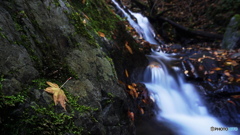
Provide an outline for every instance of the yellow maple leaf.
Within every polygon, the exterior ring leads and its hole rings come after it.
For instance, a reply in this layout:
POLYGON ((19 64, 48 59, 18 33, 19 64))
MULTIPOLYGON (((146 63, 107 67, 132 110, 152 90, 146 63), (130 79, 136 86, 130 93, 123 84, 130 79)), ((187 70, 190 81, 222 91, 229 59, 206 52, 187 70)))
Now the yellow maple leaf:
POLYGON ((64 109, 65 111, 66 109, 66 101, 68 101, 68 100, 63 90, 60 88, 59 87, 57 84, 50 82, 46 82, 47 84, 51 86, 52 87, 48 87, 44 90, 47 92, 53 94, 53 99, 56 106, 59 102, 60 104, 64 109))

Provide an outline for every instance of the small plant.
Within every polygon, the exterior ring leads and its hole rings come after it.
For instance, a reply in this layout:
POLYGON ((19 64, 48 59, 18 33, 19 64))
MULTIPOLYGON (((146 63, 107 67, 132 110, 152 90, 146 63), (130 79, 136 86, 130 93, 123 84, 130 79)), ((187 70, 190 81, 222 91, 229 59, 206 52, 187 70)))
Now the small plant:
POLYGON ((10 106, 8 107, 13 106, 14 106, 18 103, 23 103, 25 101, 25 97, 22 95, 19 94, 17 95, 6 96, 2 95, 0 97, 0 108, 3 108, 5 106, 10 106))

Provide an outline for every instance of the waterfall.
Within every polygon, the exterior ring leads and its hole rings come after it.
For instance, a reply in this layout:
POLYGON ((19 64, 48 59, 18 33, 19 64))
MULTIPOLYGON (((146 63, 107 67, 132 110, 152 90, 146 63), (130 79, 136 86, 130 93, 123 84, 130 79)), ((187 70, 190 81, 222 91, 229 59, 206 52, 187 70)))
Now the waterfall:
MULTIPOLYGON (((175 54, 166 54, 162 52, 157 52, 153 50, 152 54, 147 56, 149 60, 149 64, 146 68, 144 75, 144 83, 149 91, 151 96, 155 103, 157 107, 156 111, 157 119, 166 123, 169 128, 177 135, 214 135, 212 134, 221 135, 229 135, 233 133, 229 131, 211 131, 211 127, 226 127, 215 118, 208 113, 206 108, 204 104, 193 85, 185 82, 178 67, 174 67, 168 66, 174 58, 170 56, 175 54)), ((139 35, 143 37, 147 41, 152 44, 160 45, 155 39, 155 34, 153 29, 147 18, 139 13, 134 13, 130 10, 124 9, 114 0, 112 0, 118 9, 122 11, 122 12, 129 22, 132 27, 135 28, 139 35), (133 17, 137 20, 135 21, 131 18, 133 17)))

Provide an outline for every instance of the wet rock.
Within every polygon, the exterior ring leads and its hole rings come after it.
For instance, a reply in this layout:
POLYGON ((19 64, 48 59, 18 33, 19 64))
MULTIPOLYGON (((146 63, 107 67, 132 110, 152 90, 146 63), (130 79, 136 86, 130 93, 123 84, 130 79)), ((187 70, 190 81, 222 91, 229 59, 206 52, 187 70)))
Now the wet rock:
POLYGON ((4 96, 5 95, 13 95, 21 91, 22 87, 21 88, 21 83, 17 80, 14 78, 10 78, 12 79, 5 79, 3 80, 5 81, 1 82, 3 86, 2 87, 4 96))
POLYGON ((238 14, 237 14, 233 16, 230 21, 228 25, 225 33, 224 36, 222 43, 222 48, 227 49, 234 49, 239 48, 240 34, 240 15, 238 14))
MULTIPOLYGON (((60 0, 56 1, 51 0, 45 1, 39 1, 31 0, 27 2, 23 0, 16 0, 12 1, 4 1, 0 7, 1 14, 0 27, 0 57, 0 76, 4 79, 1 83, 3 86, 3 94, 8 95, 13 95, 19 92, 23 92, 27 86, 28 96, 21 109, 29 108, 36 106, 48 107, 48 105, 53 104, 53 100, 52 95, 46 92, 42 89, 36 89, 32 82, 35 78, 43 78, 58 84, 71 75, 76 76, 63 87, 73 96, 78 97, 77 101, 78 105, 89 107, 96 109, 98 111, 75 112, 74 115, 76 125, 85 129, 84 133, 89 135, 89 132, 93 134, 133 134, 133 130, 129 129, 130 123, 127 117, 127 111, 126 107, 127 97, 125 92, 123 86, 118 84, 116 75, 121 76, 125 69, 130 69, 131 73, 137 67, 133 64, 143 65, 143 61, 136 61, 140 58, 144 58, 144 54, 139 52, 138 47, 134 47, 135 41, 122 31, 125 27, 121 23, 118 27, 123 27, 117 32, 113 32, 120 42, 111 42, 106 38, 103 39, 96 34, 96 30, 86 24, 82 23, 83 19, 89 18, 80 9, 75 10, 70 2, 60 0), (134 56, 125 51, 122 47, 127 38, 134 52, 139 55, 134 56), (114 59, 114 64, 110 57, 111 55, 114 59)), ((58 104, 54 109, 57 113, 64 113, 68 114, 73 107, 67 103, 67 113, 58 104)), ((45 87, 45 81, 41 82, 41 87, 45 87)), ((91 0, 90 3, 95 3, 100 1, 91 0)), ((123 76, 123 81, 127 80, 123 76)))
MULTIPOLYGON (((1 52, 3 52, 0 55, 0 74, 4 76, 3 77, 9 80, 11 80, 12 84, 11 82, 12 85, 7 84, 5 85, 4 86, 5 91, 9 91, 10 93, 14 93, 14 90, 19 91, 21 90, 19 88, 25 83, 29 83, 32 79, 36 78, 39 74, 37 70, 35 68, 28 53, 24 47, 16 45, 6 44, 1 44, 0 47, 1 52)), ((5 80, 5 82, 4 85, 6 82, 5 80)))

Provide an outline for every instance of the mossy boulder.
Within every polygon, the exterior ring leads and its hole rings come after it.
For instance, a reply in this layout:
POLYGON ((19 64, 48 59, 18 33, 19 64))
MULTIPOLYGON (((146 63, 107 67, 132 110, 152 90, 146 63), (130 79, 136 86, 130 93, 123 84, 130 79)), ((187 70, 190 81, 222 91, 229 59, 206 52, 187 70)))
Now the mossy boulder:
POLYGON ((64 0, 55 0, 41 1, 31 0, 27 1, 23 0, 14 0, 10 1, 2 1, 0 7, 0 11, 4 11, 4 14, 0 14, 0 50, 0 107, 4 112, 0 117, 0 126, 5 127, 0 130, 1 134, 36 134, 41 132, 43 134, 81 134, 134 134, 133 126, 127 116, 127 97, 123 86, 118 83, 119 78, 124 82, 130 80, 123 74, 126 69, 130 74, 137 66, 141 66, 144 62, 136 59, 144 58, 144 54, 139 52, 136 42, 125 31, 125 25, 112 12, 108 7, 104 0, 88 0, 84 2, 75 0, 70 1, 64 0), (58 84, 59 86, 69 77, 73 78, 64 86, 64 90, 69 100, 66 104, 66 111, 59 105, 54 105, 51 94, 45 92, 44 90, 47 86, 45 81, 50 81, 58 84), (133 55, 128 52, 124 46, 126 40, 137 55, 133 55), (99 36, 97 32, 103 32, 105 36, 99 36))
POLYGON ((221 47, 225 49, 235 49, 240 47, 240 15, 238 14, 237 14, 233 16, 230 21, 226 29, 222 43, 222 46, 221 47))

